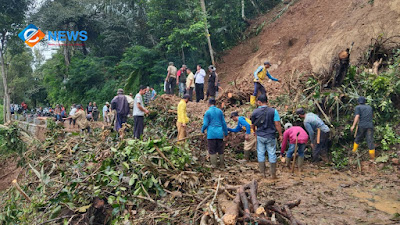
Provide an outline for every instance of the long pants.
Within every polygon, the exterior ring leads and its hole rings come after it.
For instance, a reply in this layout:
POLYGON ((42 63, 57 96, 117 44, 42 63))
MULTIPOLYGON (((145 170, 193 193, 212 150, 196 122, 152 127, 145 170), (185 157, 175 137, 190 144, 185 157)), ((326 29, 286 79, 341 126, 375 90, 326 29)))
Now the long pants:
POLYGON ((166 88, 166 93, 169 94, 173 95, 175 90, 176 84, 176 78, 174 78, 170 77, 167 83, 166 88))
MULTIPOLYGON (((298 143, 298 146, 297 155, 301 157, 304 157, 304 151, 306 146, 307 145, 303 144, 298 143)), ((295 150, 295 144, 289 144, 288 152, 287 153, 286 157, 288 158, 292 158, 293 155, 295 150)))
POLYGON ((195 86, 196 98, 196 102, 200 102, 199 101, 204 99, 204 84, 200 84, 196 83, 195 86))
POLYGON ((216 90, 216 86, 215 88, 214 84, 210 84, 209 82, 207 90, 207 98, 215 98, 216 90))
POLYGON ((256 149, 257 143, 257 138, 255 137, 253 133, 249 135, 249 140, 245 140, 244 143, 244 150, 246 151, 250 151, 256 149))
POLYGON ((126 123, 126 119, 127 119, 125 115, 119 114, 117 113, 116 121, 115 126, 115 130, 118 132, 120 128, 121 128, 123 123, 126 123))
POLYGON ((258 162, 265 162, 265 157, 266 151, 268 154, 268 159, 270 163, 276 163, 277 158, 276 155, 276 139, 274 138, 266 138, 258 136, 257 137, 257 154, 258 162))
POLYGON ((186 92, 186 84, 181 82, 179 84, 179 96, 182 97, 183 97, 183 96, 186 92))
POLYGON ((220 155, 224 154, 224 143, 223 139, 208 139, 208 143, 209 153, 211 155, 217 154, 218 153, 220 155))
POLYGON ((71 118, 70 117, 69 122, 70 126, 72 123, 74 127, 76 123, 76 118, 75 120, 71 118))
POLYGON ((192 101, 193 93, 193 89, 191 86, 188 91, 187 89, 187 94, 188 92, 190 99, 189 97, 189 101, 192 101))
POLYGON ((327 156, 328 150, 329 133, 326 133, 321 131, 320 136, 320 142, 321 143, 317 144, 317 137, 314 138, 314 143, 315 147, 312 153, 312 162, 317 162, 321 160, 321 155, 323 155, 327 156))
POLYGON ((355 143, 358 144, 360 144, 363 140, 365 136, 366 138, 367 144, 369 149, 367 150, 374 150, 375 148, 373 134, 374 136, 374 129, 372 128, 364 128, 358 127, 358 131, 355 139, 355 143))
POLYGON ((264 95, 266 94, 266 91, 263 85, 258 82, 254 82, 254 91, 253 96, 257 96, 258 92, 259 90, 263 96, 264 95))
POLYGON ((347 74, 348 69, 349 65, 349 59, 342 59, 344 60, 340 60, 340 64, 339 68, 337 72, 336 78, 334 84, 335 87, 341 86, 347 74))
POLYGON ((187 137, 186 126, 182 126, 182 123, 178 122, 176 124, 178 132, 178 135, 177 140, 179 140, 183 139, 187 137))
POLYGON ((134 136, 136 139, 140 139, 143 134, 144 126, 144 116, 134 116, 134 136))

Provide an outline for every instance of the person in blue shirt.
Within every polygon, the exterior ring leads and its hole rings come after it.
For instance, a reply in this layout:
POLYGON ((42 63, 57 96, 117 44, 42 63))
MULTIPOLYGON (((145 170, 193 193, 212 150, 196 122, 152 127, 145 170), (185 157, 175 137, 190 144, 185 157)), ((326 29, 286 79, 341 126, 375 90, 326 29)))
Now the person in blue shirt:
POLYGON ((266 151, 268 154, 268 158, 270 165, 270 172, 272 179, 276 179, 276 163, 277 159, 276 154, 276 148, 277 144, 276 137, 276 132, 278 132, 280 141, 282 142, 283 138, 279 115, 276 109, 267 106, 268 99, 266 95, 259 95, 257 103, 260 106, 256 109, 255 109, 251 117, 252 127, 254 129, 257 136, 257 156, 259 164, 259 168, 262 176, 265 176, 265 157, 266 151))
POLYGON ((261 83, 261 80, 263 80, 267 77, 273 81, 280 82, 282 82, 281 81, 274 77, 269 73, 268 68, 270 68, 271 65, 270 62, 266 61, 263 66, 259 66, 255 72, 254 73, 254 92, 252 96, 250 96, 250 104, 254 106, 256 102, 256 97, 259 91, 261 92, 261 95, 266 95, 266 91, 264 87, 261 83))
POLYGON ((330 129, 316 114, 312 113, 306 113, 303 108, 296 109, 296 114, 298 114, 300 118, 304 119, 304 126, 309 135, 311 143, 311 146, 313 150, 312 155, 312 162, 317 162, 321 160, 321 155, 324 161, 327 161, 328 146, 330 129), (319 141, 318 138, 318 132, 320 132, 319 141))
POLYGON ((203 125, 201 131, 203 134, 207 130, 208 147, 209 149, 210 161, 213 168, 216 168, 218 163, 218 157, 219 155, 220 166, 224 168, 224 143, 223 138, 228 135, 228 130, 224 116, 223 112, 215 106, 216 102, 213 98, 209 100, 209 104, 210 108, 205 113, 203 121, 203 125))
POLYGON ((231 119, 238 123, 236 127, 232 129, 233 128, 228 128, 229 133, 230 132, 237 133, 242 131, 246 132, 245 136, 244 147, 244 157, 246 161, 250 161, 250 152, 251 150, 256 148, 257 139, 256 138, 254 134, 254 130, 252 129, 251 128, 251 120, 243 116, 239 116, 238 112, 232 112, 231 115, 231 119))

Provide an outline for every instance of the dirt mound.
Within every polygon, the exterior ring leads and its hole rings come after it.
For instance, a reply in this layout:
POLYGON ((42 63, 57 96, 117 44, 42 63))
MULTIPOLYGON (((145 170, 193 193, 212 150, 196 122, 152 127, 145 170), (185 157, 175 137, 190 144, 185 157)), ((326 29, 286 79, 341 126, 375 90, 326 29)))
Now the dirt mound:
POLYGON ((15 159, 0 160, 0 191, 7 189, 10 186, 13 179, 16 179, 21 170, 17 165, 18 160, 14 158, 15 159))
MULTIPOLYGON (((339 0, 335 1, 325 0, 314 1, 310 0, 297 0, 277 20, 277 16, 287 5, 282 4, 261 19, 266 24, 258 36, 249 39, 234 48, 225 55, 217 67, 220 75, 222 88, 226 88, 233 80, 251 82, 254 70, 266 60, 271 61, 273 65, 270 71, 272 75, 284 81, 288 79, 288 75, 292 74, 295 70, 303 72, 309 71, 319 73, 329 69, 332 59, 342 50, 346 49, 353 42, 355 43, 351 55, 351 64, 356 64, 363 56, 371 43, 371 39, 381 36, 389 37, 400 34, 400 0, 339 0)), ((282 85, 276 82, 264 81, 267 85, 268 95, 275 96, 282 93, 282 85)))

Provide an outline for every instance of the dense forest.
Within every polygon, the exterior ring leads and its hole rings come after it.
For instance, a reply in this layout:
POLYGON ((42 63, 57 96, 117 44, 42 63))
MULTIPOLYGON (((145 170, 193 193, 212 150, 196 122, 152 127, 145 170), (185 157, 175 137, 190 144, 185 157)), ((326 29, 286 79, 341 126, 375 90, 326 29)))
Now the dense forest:
MULTIPOLYGON (((77 0, 39 1, 17 0, 8 1, 2 0, 1 7, 1 34, 2 52, 4 56, 4 71, 7 76, 8 90, 11 94, 10 103, 27 102, 31 107, 46 106, 57 104, 86 103, 90 101, 106 102, 110 100, 117 88, 123 88, 128 92, 136 92, 140 84, 151 85, 158 91, 162 91, 163 82, 169 60, 179 66, 186 63, 191 69, 200 64, 207 67, 211 62, 205 29, 207 25, 216 60, 220 57, 223 51, 228 49, 245 38, 242 32, 249 26, 249 21, 256 16, 269 10, 281 1, 277 0, 225 1, 205 1, 206 17, 201 7, 201 1, 197 0, 174 1, 154 0, 147 1, 143 0, 131 1, 123 0, 99 1, 91 0, 87 1, 77 0), (26 46, 17 36, 28 24, 34 24, 45 33, 49 31, 86 31, 88 37, 85 42, 75 41, 66 41, 49 60, 44 60, 43 51, 26 46)), ((40 42, 45 45, 49 44, 47 37, 40 42)))

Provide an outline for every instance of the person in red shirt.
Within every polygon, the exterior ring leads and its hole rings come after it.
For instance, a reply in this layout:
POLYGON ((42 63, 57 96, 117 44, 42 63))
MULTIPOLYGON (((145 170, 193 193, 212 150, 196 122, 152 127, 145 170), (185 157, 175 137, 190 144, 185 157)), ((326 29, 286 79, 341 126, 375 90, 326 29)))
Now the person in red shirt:
POLYGON ((290 123, 286 123, 284 127, 285 127, 285 131, 283 135, 283 139, 281 149, 281 157, 283 157, 283 155, 286 149, 287 143, 289 140, 289 146, 288 151, 286 155, 286 166, 289 167, 295 148, 297 134, 299 134, 297 143, 298 147, 297 153, 298 157, 298 162, 297 160, 299 171, 302 171, 302 167, 304 162, 304 154, 305 146, 308 141, 308 135, 307 133, 302 127, 298 126, 294 126, 290 123))

